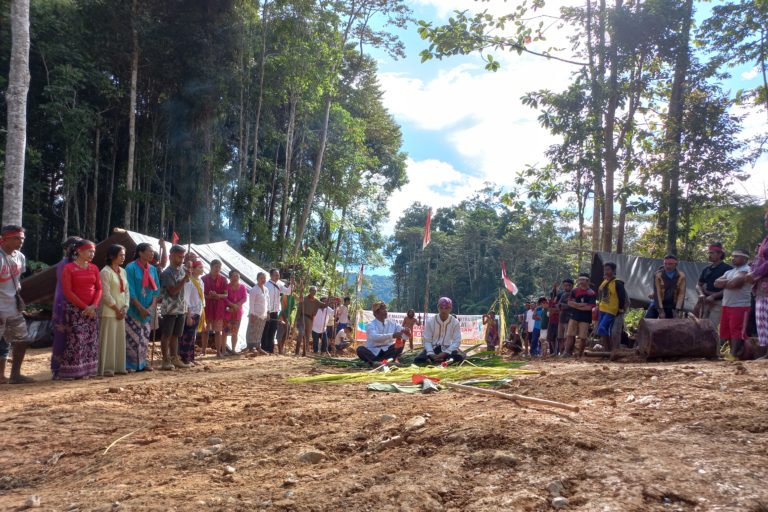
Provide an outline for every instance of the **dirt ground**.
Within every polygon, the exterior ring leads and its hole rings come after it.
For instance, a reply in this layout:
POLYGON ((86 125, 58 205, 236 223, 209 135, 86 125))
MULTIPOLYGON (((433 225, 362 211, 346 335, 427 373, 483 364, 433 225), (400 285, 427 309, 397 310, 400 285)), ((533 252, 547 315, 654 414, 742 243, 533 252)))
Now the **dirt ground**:
POLYGON ((25 369, 39 382, 24 386, 0 385, 0 510, 18 510, 33 495, 40 496, 40 510, 217 510, 524 511, 553 510, 552 499, 558 492, 569 501, 565 510, 604 511, 757 511, 768 510, 768 362, 739 363, 696 361, 669 363, 632 363, 537 361, 528 366, 541 374, 517 377, 510 391, 579 405, 580 413, 561 412, 451 391, 424 396, 367 392, 365 384, 291 385, 284 378, 318 371, 311 360, 291 357, 204 359, 205 366, 173 372, 156 372, 87 381, 51 382, 47 371, 49 351, 34 350, 25 369), (426 418, 426 426, 406 433, 404 424, 416 415, 426 418), (399 434, 399 442, 382 443, 399 434), (302 462, 300 455, 320 462, 302 462))

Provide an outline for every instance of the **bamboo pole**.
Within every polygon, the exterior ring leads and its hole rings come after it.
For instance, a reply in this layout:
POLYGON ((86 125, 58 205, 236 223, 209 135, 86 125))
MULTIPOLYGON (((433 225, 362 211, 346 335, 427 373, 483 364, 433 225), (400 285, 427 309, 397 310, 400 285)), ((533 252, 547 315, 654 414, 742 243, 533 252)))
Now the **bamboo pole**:
POLYGON ((518 402, 525 402, 559 408, 575 412, 579 412, 579 407, 554 401, 514 394, 503 393, 498 391, 481 388, 448 382, 440 382, 447 387, 473 393, 493 396, 518 402))

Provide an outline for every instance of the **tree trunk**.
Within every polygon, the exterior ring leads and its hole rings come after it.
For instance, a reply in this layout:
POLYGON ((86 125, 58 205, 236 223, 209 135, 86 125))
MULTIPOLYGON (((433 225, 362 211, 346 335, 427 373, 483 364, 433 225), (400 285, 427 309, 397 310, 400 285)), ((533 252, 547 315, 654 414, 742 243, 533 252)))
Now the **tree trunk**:
POLYGON ((87 224, 87 228, 86 232, 88 237, 95 240, 97 237, 97 215, 99 187, 100 147, 101 131, 98 125, 95 131, 95 152, 94 159, 93 182, 91 192, 88 197, 86 212, 87 224))
POLYGON ((111 175, 108 193, 106 196, 107 204, 106 208, 104 238, 109 237, 112 228, 111 224, 112 220, 113 198, 115 184, 118 143, 119 123, 116 123, 113 141, 113 147, 111 169, 111 175))
POLYGON ((679 191, 682 127, 685 98, 686 79, 690 62, 690 31, 692 22, 693 6, 693 0, 686 0, 684 8, 684 17, 679 35, 679 44, 675 62, 674 76, 672 86, 666 130, 666 143, 667 149, 665 157, 669 180, 669 202, 667 226, 667 236, 666 253, 675 254, 677 250, 679 207, 679 191))
MULTIPOLYGON (((617 43, 612 39, 610 50, 609 61, 610 73, 608 83, 608 99, 607 108, 605 113, 603 142, 604 148, 604 164, 605 184, 603 205, 602 251, 611 253, 613 246, 614 191, 614 181, 615 173, 618 167, 617 151, 614 132, 616 113, 619 101, 618 67, 617 43)), ((615 8, 617 12, 621 10, 623 0, 616 0, 615 8)))
POLYGON ((320 136, 320 142, 314 164, 313 175, 307 198, 296 228, 294 248, 294 255, 298 253, 308 218, 312 209, 312 205, 319 180, 323 162, 324 155, 327 143, 330 112, 333 100, 330 93, 326 96, 326 100, 320 136))
POLYGON ((23 207, 25 154, 26 150, 27 100, 30 80, 29 63, 30 40, 29 25, 29 14, 30 4, 29 0, 12 0, 10 10, 12 38, 8 86, 4 96, 7 107, 7 123, 2 224, 22 224, 23 207))
POLYGON ((287 125, 286 136, 285 161, 281 210, 279 221, 277 242, 280 247, 281 258, 283 253, 282 243, 285 237, 288 213, 288 205, 290 193, 290 177, 292 162, 296 112, 298 100, 298 94, 292 91, 289 101, 289 116, 287 125))
POLYGON ((139 49, 138 24, 138 0, 132 0, 131 19, 132 46, 131 65, 130 94, 129 127, 129 145, 127 162, 126 183, 126 192, 127 196, 124 215, 124 229, 131 229, 132 196, 134 176, 134 161, 136 138, 136 114, 137 92, 139 49))
POLYGON ((62 241, 66 240, 68 236, 69 226, 69 219, 70 193, 69 186, 66 179, 66 175, 64 175, 64 201, 63 222, 63 226, 62 230, 63 232, 62 241))
POLYGON ((255 186, 257 179, 258 148, 259 136, 260 120, 263 102, 264 75, 266 55, 267 18, 269 1, 265 0, 262 9, 262 15, 261 48, 259 66, 259 92, 257 104, 254 128, 253 160, 251 178, 251 185, 255 186))
POLYGON ((210 243, 211 204, 212 186, 212 118, 210 107, 206 107, 206 111, 204 115, 203 135, 204 141, 204 157, 203 192, 203 243, 210 243))

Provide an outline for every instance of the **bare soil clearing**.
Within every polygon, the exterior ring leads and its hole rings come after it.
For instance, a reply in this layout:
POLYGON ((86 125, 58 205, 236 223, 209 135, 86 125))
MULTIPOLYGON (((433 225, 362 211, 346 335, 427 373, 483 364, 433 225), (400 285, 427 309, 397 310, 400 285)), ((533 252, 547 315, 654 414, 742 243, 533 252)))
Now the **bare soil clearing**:
POLYGON ((16 510, 33 494, 41 497, 41 510, 233 510, 518 511, 553 510, 552 500, 559 491, 568 502, 566 510, 603 511, 753 511, 768 510, 768 362, 736 363, 697 361, 670 363, 626 363, 535 361, 526 368, 541 370, 541 374, 517 377, 509 391, 579 405, 578 415, 540 407, 523 407, 501 399, 446 391, 430 396, 366 392, 365 385, 291 385, 284 378, 318 371, 309 359, 289 357, 204 359, 205 367, 84 381, 50 382, 47 351, 32 351, 25 367, 40 382, 24 386, 0 385, 0 510, 16 510), (426 425, 406 431, 405 424, 415 416, 425 417, 426 425))

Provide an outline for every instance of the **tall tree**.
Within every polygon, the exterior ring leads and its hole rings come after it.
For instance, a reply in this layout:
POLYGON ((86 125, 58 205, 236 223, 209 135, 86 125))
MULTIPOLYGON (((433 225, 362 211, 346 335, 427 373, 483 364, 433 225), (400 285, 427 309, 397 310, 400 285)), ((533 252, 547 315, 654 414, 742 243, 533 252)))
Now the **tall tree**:
POLYGON ((3 209, 2 224, 21 224, 23 215, 24 178, 27 132, 27 98, 30 80, 29 62, 30 44, 30 0, 12 0, 10 14, 12 42, 8 85, 5 95, 7 110, 6 147, 4 178, 3 209))

